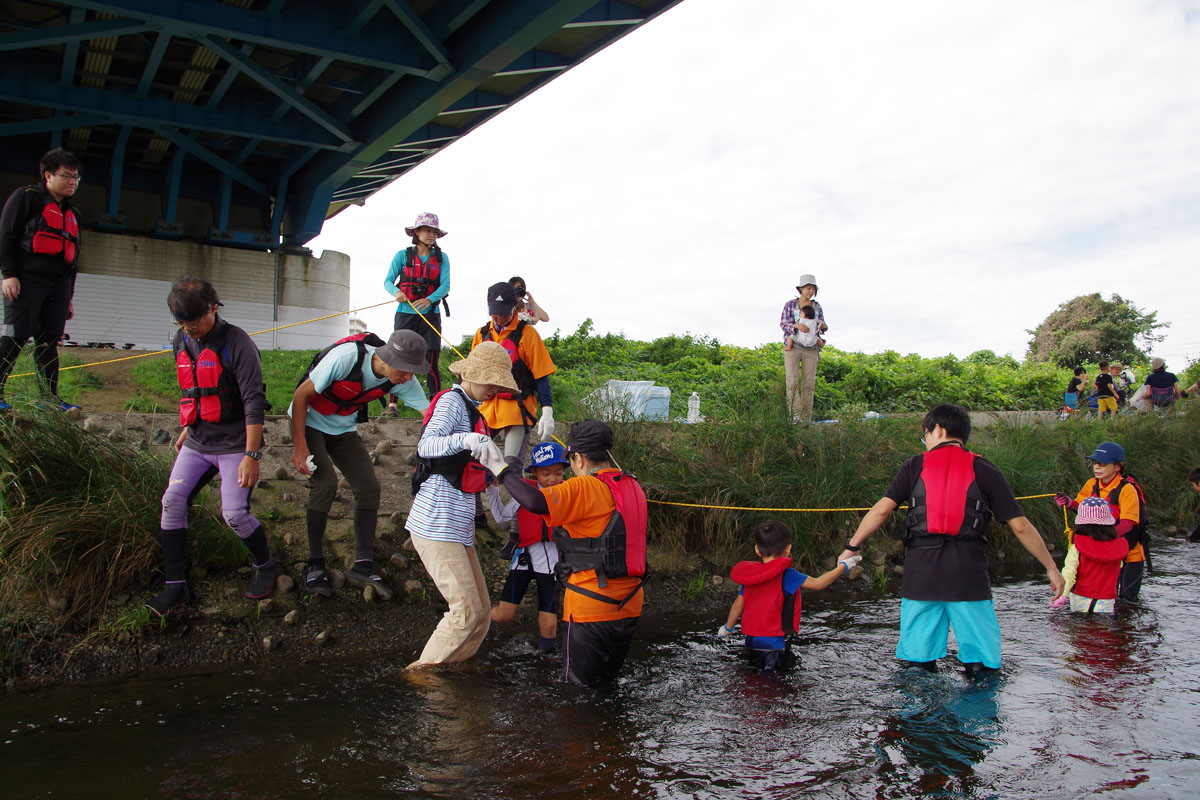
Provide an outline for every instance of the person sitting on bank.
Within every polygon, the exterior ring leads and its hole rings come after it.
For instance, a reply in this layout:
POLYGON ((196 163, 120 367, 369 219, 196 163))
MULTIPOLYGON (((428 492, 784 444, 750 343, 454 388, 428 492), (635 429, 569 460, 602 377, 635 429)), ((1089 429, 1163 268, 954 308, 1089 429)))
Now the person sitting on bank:
MULTIPOLYGON (((511 523, 516 546, 511 557, 509 571, 498 605, 492 609, 491 617, 493 622, 505 623, 512 622, 530 581, 536 582, 538 611, 538 650, 543 653, 552 652, 556 646, 557 625, 556 608, 557 581, 555 575, 558 553, 552 531, 543 518, 523 509, 514 499, 505 504, 501 500, 498 486, 494 484, 486 489, 493 518, 500 524, 511 523)), ((564 448, 556 442, 546 442, 534 447, 527 473, 533 477, 525 482, 538 488, 550 488, 563 483, 567 461, 564 448)))
POLYGON ((392 395, 419 412, 429 405, 420 384, 412 377, 426 368, 426 344, 414 330, 397 330, 383 343, 371 333, 345 337, 315 356, 309 370, 295 390, 290 408, 293 441, 292 464, 300 473, 310 476, 306 520, 309 555, 301 583, 312 594, 329 597, 333 591, 322 547, 329 514, 337 492, 338 481, 335 464, 350 485, 355 499, 353 522, 356 551, 353 567, 345 573, 347 583, 359 589, 371 584, 383 600, 392 599, 393 589, 374 571, 373 556, 381 489, 371 458, 357 431, 357 423, 366 419, 366 407, 376 399, 392 395))
POLYGON ((162 500, 160 539, 163 553, 165 586, 161 593, 145 605, 160 617, 192 597, 186 581, 188 510, 191 500, 214 476, 219 473, 223 518, 249 551, 252 571, 243 595, 249 599, 260 599, 272 593, 277 575, 262 524, 250 513, 250 495, 259 478, 264 416, 267 405, 258 349, 246 332, 220 318, 216 309, 221 306, 216 289, 204 279, 183 276, 173 283, 166 303, 179 329, 173 339, 177 376, 181 390, 180 423, 183 429, 173 446, 177 454, 162 500))
POLYGON ((761 561, 740 561, 731 572, 730 578, 740 585, 738 596, 731 605, 726 622, 716 631, 719 638, 728 640, 740 618, 745 638, 745 652, 752 665, 766 670, 784 670, 790 660, 790 636, 797 631, 801 614, 801 590, 818 591, 825 589, 859 562, 862 556, 855 555, 841 562, 833 569, 818 577, 810 577, 792 568, 792 533, 784 523, 771 519, 754 530, 755 552, 761 561))
POLYGON ((557 571, 565 586, 563 618, 567 625, 564 644, 564 682, 577 685, 601 686, 615 681, 628 653, 643 607, 646 566, 647 501, 636 477, 619 469, 612 455, 614 440, 612 429, 604 422, 588 419, 571 426, 567 441, 567 458, 574 477, 550 488, 535 488, 521 478, 518 461, 504 458, 492 440, 481 445, 476 456, 500 481, 522 508, 544 517, 548 526, 564 529, 554 535, 561 556, 557 571))
POLYGON ((1070 380, 1064 394, 1064 407, 1070 411, 1074 411, 1080 408, 1079 399, 1079 395, 1086 385, 1088 376, 1085 368, 1081 366, 1076 366, 1073 371, 1073 376, 1070 380))
POLYGON ((1064 580, 1036 528, 1023 513, 1007 480, 996 466, 966 449, 972 425, 967 411, 953 404, 941 404, 928 411, 923 420, 921 441, 927 451, 905 462, 882 498, 867 512, 837 560, 842 561, 855 554, 901 504, 910 506, 904 522, 906 552, 901 590, 900 638, 894 655, 908 666, 937 671, 937 659, 946 656, 949 630, 953 627, 958 645, 958 658, 968 676, 976 676, 1001 667, 1001 632, 994 610, 988 570, 986 536, 991 518, 1007 524, 1023 547, 1044 567, 1056 600, 1063 592, 1064 580))
POLYGON ((1147 376, 1143 390, 1143 396, 1151 407, 1155 408, 1164 409, 1171 407, 1182 394, 1179 388, 1179 382, 1176 374, 1166 371, 1165 362, 1162 358, 1154 358, 1151 362, 1152 373, 1147 376))

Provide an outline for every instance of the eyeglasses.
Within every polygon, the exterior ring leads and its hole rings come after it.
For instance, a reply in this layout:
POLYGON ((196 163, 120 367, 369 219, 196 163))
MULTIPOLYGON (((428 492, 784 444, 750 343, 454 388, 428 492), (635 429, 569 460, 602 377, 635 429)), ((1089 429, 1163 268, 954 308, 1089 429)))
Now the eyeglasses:
POLYGON ((68 182, 79 183, 82 179, 82 175, 76 174, 52 173, 53 176, 60 178, 68 182))

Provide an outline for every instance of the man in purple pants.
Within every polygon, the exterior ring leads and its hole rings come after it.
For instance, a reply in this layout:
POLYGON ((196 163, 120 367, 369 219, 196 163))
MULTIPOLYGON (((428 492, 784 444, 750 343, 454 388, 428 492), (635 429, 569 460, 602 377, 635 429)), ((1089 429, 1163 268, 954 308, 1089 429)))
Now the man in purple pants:
POLYGON ((219 297, 214 287, 203 279, 183 276, 174 282, 167 304, 179 328, 173 343, 181 394, 180 423, 184 429, 174 444, 177 455, 163 499, 160 534, 164 558, 165 588, 146 605, 160 616, 191 598, 186 581, 187 517, 190 499, 213 477, 219 474, 223 517, 250 552, 252 573, 243 595, 251 600, 265 597, 273 591, 276 573, 262 525, 249 511, 250 495, 259 478, 263 424, 266 404, 259 352, 247 333, 218 317, 219 297))

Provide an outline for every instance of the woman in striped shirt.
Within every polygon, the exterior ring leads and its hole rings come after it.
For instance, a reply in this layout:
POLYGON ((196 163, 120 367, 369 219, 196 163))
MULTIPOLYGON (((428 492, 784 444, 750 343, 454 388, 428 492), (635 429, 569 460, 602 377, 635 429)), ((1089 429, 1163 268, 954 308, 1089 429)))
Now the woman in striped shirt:
POLYGON ((405 526, 426 569, 449 607, 412 668, 466 660, 476 653, 490 626, 490 599, 475 548, 475 494, 482 490, 483 469, 473 457, 490 438, 480 429, 478 405, 502 391, 518 391, 511 372, 511 360, 502 346, 495 342, 483 342, 472 350, 468 358, 449 365, 462 382, 433 399, 432 410, 417 445, 417 454, 428 475, 416 491, 405 526), (472 485, 472 476, 480 478, 478 487, 472 485))

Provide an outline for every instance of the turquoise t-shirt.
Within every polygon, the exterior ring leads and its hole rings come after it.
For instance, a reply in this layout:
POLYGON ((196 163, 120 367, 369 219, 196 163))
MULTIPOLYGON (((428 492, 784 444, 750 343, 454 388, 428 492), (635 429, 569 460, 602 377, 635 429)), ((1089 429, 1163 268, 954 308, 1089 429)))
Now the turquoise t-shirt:
MULTIPOLYGON (((350 374, 357 360, 357 345, 353 342, 347 342, 331 350, 312 370, 309 377, 318 393, 324 391, 337 381, 344 379, 350 374)), ((330 435, 338 435, 355 431, 357 427, 356 415, 322 414, 311 407, 307 408, 306 425, 330 435)), ((429 404, 419 380, 412 378, 393 387, 389 392, 409 407, 423 412, 429 404)), ((377 387, 387 382, 387 377, 376 376, 371 366, 372 358, 376 348, 367 345, 363 371, 364 390, 377 387)), ((291 416, 292 410, 290 405, 287 413, 291 416)))
MULTIPOLYGON (((423 312, 426 316, 439 313, 437 306, 442 299, 448 296, 450 288, 450 267, 448 255, 442 250, 440 258, 439 285, 426 299, 432 304, 427 311, 423 312)), ((386 277, 383 283, 384 289, 389 295, 394 297, 398 289, 396 282, 405 265, 407 248, 399 251, 394 256, 386 277)), ((407 300, 398 303, 397 313, 416 314, 415 310, 407 300)), ((430 256, 418 257, 422 263, 426 263, 430 256)))

